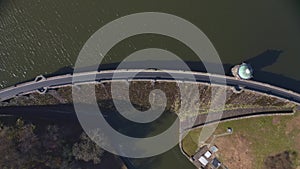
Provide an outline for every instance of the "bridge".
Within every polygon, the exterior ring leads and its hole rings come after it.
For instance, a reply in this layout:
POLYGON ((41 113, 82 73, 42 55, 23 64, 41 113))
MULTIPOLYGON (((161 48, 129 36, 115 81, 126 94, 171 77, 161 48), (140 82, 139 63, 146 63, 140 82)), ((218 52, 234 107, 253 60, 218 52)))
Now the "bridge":
POLYGON ((234 77, 230 76, 221 75, 199 72, 190 71, 172 70, 164 70, 148 69, 144 70, 140 69, 121 69, 119 70, 111 70, 88 72, 84 72, 57 76, 46 78, 42 76, 39 76, 33 81, 23 83, 0 90, 0 101, 3 101, 11 99, 17 96, 26 94, 38 91, 38 92, 42 93, 46 92, 48 88, 58 88, 63 86, 74 85, 99 82, 103 81, 126 80, 136 79, 137 80, 161 80, 189 82, 200 82, 221 85, 225 85, 235 87, 239 87, 250 90, 273 96, 293 102, 300 105, 300 94, 292 91, 267 84, 251 80, 246 80, 238 79, 234 77), (73 78, 74 77, 81 80, 74 81, 73 78))

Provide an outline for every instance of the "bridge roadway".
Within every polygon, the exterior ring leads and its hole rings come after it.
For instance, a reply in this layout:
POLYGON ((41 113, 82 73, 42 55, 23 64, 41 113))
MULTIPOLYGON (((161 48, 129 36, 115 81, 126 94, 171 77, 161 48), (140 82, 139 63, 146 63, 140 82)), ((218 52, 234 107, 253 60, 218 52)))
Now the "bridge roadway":
POLYGON ((235 86, 239 86, 251 90, 271 95, 294 102, 300 105, 300 94, 292 91, 274 86, 268 84, 250 80, 243 80, 235 78, 235 77, 220 75, 198 72, 187 71, 173 70, 161 70, 149 69, 145 70, 137 69, 126 69, 122 70, 109 70, 97 72, 87 72, 77 73, 51 77, 43 79, 36 81, 27 82, 17 85, 0 90, 0 101, 5 101, 20 95, 36 91, 42 88, 55 87, 85 83, 91 83, 96 81, 115 80, 126 80, 130 79, 149 80, 175 80, 171 76, 175 77, 176 81, 192 82, 196 81, 201 82, 222 85, 235 86), (77 81, 73 83, 73 76, 76 77, 77 81), (135 75, 133 74, 138 73, 135 75))

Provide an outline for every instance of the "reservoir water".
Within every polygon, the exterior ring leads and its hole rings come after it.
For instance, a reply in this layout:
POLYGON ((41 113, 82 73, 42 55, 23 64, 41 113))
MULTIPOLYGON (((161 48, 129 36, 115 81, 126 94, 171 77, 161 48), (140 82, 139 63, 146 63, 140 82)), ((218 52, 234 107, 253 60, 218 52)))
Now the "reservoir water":
MULTIPOLYGON (((174 14, 191 22, 201 29, 211 40, 218 52, 227 71, 229 66, 246 61, 252 62, 255 69, 254 79, 291 89, 299 92, 300 76, 299 72, 300 54, 300 0, 260 0, 244 1, 232 0, 215 2, 211 1, 179 1, 169 0, 161 1, 157 0, 147 1, 134 0, 130 1, 114 0, 84 0, 34 0, 21 1, 11 0, 0 0, 0 88, 4 88, 19 82, 31 79, 41 74, 52 74, 67 71, 61 68, 73 67, 79 52, 86 41, 93 33, 107 23, 122 16, 138 12, 154 11, 174 14)), ((180 48, 180 43, 164 37, 152 35, 145 36, 141 35, 124 40, 113 49, 105 59, 104 63, 118 62, 132 52, 149 47, 156 47, 170 50, 179 55, 186 61, 196 61, 189 49, 180 48)), ((195 168, 180 153, 177 147, 160 156, 142 160, 144 165, 140 168, 163 169, 171 168, 176 169, 191 169, 195 168)))

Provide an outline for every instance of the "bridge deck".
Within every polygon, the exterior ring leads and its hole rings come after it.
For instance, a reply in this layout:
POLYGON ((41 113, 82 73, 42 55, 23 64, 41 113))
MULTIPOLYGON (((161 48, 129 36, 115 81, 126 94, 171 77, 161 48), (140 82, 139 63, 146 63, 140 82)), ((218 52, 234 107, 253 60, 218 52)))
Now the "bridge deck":
POLYGON ((165 70, 153 70, 128 69, 124 70, 112 70, 96 72, 87 72, 57 76, 48 78, 38 81, 33 81, 24 83, 14 86, 0 90, 0 101, 8 100, 22 94, 27 93, 34 92, 41 88, 56 87, 85 83, 91 83, 97 81, 97 82, 111 80, 127 80, 131 79, 140 80, 165 80, 172 81, 195 82, 201 82, 221 85, 236 86, 242 86, 243 88, 270 95, 291 101, 297 104, 300 104, 300 94, 292 91, 274 86, 264 83, 254 81, 250 80, 243 80, 228 76, 197 72, 187 71, 165 70))

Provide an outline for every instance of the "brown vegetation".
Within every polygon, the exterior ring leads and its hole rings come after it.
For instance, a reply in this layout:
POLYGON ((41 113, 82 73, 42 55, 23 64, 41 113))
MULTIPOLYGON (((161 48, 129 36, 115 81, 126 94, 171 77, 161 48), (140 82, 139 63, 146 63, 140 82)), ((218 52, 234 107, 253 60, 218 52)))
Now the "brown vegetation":
POLYGON ((253 163, 254 159, 253 152, 251 149, 250 144, 251 144, 246 138, 241 135, 233 135, 235 136, 229 138, 227 137, 221 137, 216 140, 216 146, 217 144, 220 151, 222 162, 228 167, 234 169, 253 169, 253 163))
MULTIPOLYGON (((183 86, 187 89, 185 94, 190 99, 185 102, 186 109, 189 110, 195 105, 195 101, 199 99, 200 101, 200 112, 191 111, 186 115, 193 116, 202 113, 206 113, 211 103, 212 89, 216 91, 225 91, 227 95, 226 101, 225 110, 229 110, 241 108, 263 108, 268 107, 274 109, 293 108, 295 105, 284 100, 254 92, 247 90, 240 93, 234 93, 230 87, 218 86, 212 86, 204 83, 200 84, 192 84, 184 83, 183 86), (196 86, 200 92, 196 95, 194 90, 188 90, 196 86), (200 96, 200 98, 195 98, 195 96, 200 96)), ((150 105, 149 102, 149 94, 154 89, 159 89, 163 91, 168 99, 167 108, 173 112, 177 112, 180 107, 181 96, 179 85, 173 82, 160 82, 138 81, 130 82, 130 100, 133 102, 137 109, 141 108, 148 109, 150 105)), ((56 89, 50 89, 46 94, 42 95, 35 93, 23 96, 20 96, 5 102, 0 102, 0 106, 9 106, 32 105, 51 105, 72 103, 72 87, 63 87, 56 89)), ((104 100, 112 100, 111 91, 111 83, 106 82, 95 85, 96 91, 96 95, 99 101, 104 100)), ((123 82, 115 82, 119 83, 120 91, 127 91, 120 89, 124 88, 123 82)), ((84 88, 85 85, 82 85, 78 88, 84 88)), ((117 98, 121 100, 125 98, 117 98)))
POLYGON ((297 157, 297 152, 293 151, 294 152, 285 151, 281 153, 273 156, 269 156, 265 161, 265 165, 266 169, 294 169, 295 167, 293 163, 294 163, 294 161, 297 157))

